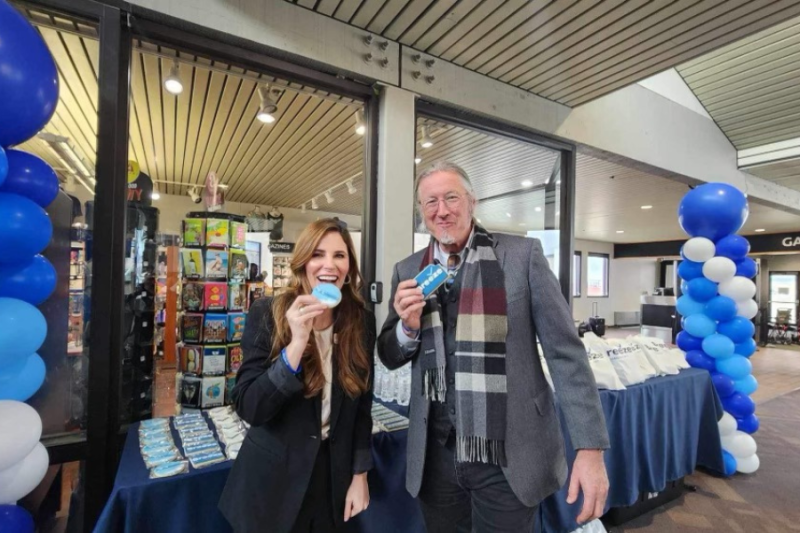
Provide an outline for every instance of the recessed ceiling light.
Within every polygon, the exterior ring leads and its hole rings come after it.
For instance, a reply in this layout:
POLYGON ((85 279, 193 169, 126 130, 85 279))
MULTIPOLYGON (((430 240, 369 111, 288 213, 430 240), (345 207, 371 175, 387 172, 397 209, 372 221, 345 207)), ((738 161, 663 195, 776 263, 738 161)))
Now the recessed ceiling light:
POLYGON ((542 208, 538 206, 536 208, 535 206, 535 211, 537 212, 541 212, 542 208))
POLYGON ((617 234, 621 234, 624 233, 624 230, 617 230, 616 232, 617 234))
POLYGON ((429 148, 433 146, 433 142, 429 134, 429 130, 427 126, 422 126, 422 133, 420 143, 421 148, 429 148))
POLYGON ((259 110, 256 117, 260 122, 267 124, 275 123, 276 119, 274 115, 277 111, 277 105, 275 97, 271 92, 269 85, 259 87, 258 92, 260 99, 260 103, 259 110))
POLYGON ((531 187, 533 184, 534 183, 530 180, 525 180, 521 182, 521 185, 524 187, 531 187))
POLYGON ((766 230, 762 228, 757 229, 753 230, 757 233, 765 232, 766 230))
POLYGON ((509 217, 513 216, 509 213, 506 213, 507 217, 511 218, 509 217))
POLYGON ((644 205, 640 207, 642 208, 640 209, 645 210, 652 209, 653 206, 651 205, 644 205))
POLYGON ((362 110, 357 110, 355 114, 356 128, 355 130, 357 134, 363 136, 366 132, 366 125, 364 119, 362 110))
POLYGON ((174 61, 169 73, 168 77, 164 81, 164 85, 166 90, 170 93, 174 95, 180 94, 183 90, 183 85, 179 73, 179 66, 177 62, 178 61, 174 61))

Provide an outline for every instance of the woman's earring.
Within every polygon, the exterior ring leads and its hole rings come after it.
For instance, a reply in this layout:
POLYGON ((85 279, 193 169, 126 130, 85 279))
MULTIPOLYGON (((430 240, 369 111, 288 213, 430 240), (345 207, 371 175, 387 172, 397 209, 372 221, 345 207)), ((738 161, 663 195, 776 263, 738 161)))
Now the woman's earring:
POLYGON ((349 274, 345 276, 344 284, 350 284, 352 280, 351 276, 349 274))

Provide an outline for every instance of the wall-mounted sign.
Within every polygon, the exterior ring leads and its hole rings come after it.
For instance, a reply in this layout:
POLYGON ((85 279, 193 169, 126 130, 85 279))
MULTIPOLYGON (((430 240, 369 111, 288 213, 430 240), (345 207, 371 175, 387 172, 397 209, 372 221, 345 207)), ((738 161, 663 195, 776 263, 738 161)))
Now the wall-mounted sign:
POLYGON ((269 251, 275 253, 285 253, 289 254, 294 252, 295 243, 271 242, 269 245, 269 251))
MULTIPOLYGON (((647 257, 663 257, 678 256, 685 240, 678 241, 665 241, 646 243, 614 244, 614 258, 647 257)), ((762 234, 744 236, 750 243, 751 247, 750 254, 795 251, 800 252, 800 233, 794 232, 792 233, 762 234)))

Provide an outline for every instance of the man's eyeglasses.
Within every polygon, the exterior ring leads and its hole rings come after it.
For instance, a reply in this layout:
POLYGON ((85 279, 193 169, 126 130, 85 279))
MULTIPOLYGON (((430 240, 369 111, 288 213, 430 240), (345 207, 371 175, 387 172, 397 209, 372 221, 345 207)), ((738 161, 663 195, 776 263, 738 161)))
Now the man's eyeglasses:
POLYGON ((443 201, 448 209, 455 209, 460 205, 462 198, 460 195, 453 193, 447 195, 443 198, 429 198, 422 203, 422 206, 425 212, 430 214, 438 210, 439 204, 443 201))

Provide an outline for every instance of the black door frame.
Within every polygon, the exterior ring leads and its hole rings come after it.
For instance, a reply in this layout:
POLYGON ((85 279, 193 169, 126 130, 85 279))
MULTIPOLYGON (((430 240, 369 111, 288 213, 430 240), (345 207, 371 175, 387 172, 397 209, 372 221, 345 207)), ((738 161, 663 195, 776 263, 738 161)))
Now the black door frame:
MULTIPOLYGON (((120 424, 120 393, 124 290, 123 273, 125 245, 126 187, 130 83, 129 76, 133 39, 141 38, 163 45, 186 49, 210 57, 362 101, 369 130, 365 140, 364 205, 362 220, 361 264, 364 280, 375 280, 375 263, 377 222, 378 98, 371 84, 344 79, 320 69, 306 67, 278 57, 267 47, 227 34, 192 24, 117 0, 19 0, 23 6, 90 20, 98 24, 100 47, 99 74, 98 144, 96 170, 97 178, 93 224, 92 314, 88 392, 87 430, 85 440, 50 447, 51 464, 85 460, 84 530, 92 530, 112 489, 126 428, 120 424)), ((369 307, 368 291, 366 286, 363 291, 369 307)))
MULTIPOLYGON (((577 148, 575 144, 565 140, 550 136, 512 124, 441 104, 418 99, 416 103, 416 119, 421 116, 496 135, 526 143, 542 146, 560 153, 560 170, 561 190, 559 196, 559 281, 562 294, 572 309, 573 293, 571 288, 574 246, 574 225, 576 162, 577 148)), ((555 194, 555 180, 550 180, 545 193, 555 194)))

